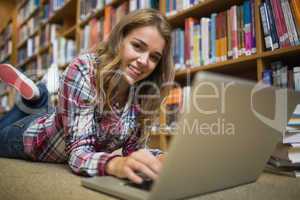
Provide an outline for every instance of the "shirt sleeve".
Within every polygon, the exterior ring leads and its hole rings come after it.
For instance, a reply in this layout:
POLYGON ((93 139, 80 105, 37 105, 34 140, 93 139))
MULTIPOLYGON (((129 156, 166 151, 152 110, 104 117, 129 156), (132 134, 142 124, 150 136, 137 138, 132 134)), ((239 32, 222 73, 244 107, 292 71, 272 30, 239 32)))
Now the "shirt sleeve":
POLYGON ((108 161, 117 155, 104 152, 96 152, 96 144, 98 131, 97 130, 97 125, 94 118, 94 112, 96 108, 95 100, 96 96, 95 88, 91 85, 90 72, 92 68, 92 64, 88 56, 82 56, 75 59, 68 67, 64 73, 61 80, 61 90, 59 94, 59 111, 62 117, 62 121, 64 129, 66 145, 66 152, 68 156, 68 163, 73 172, 77 174, 90 176, 101 175, 105 175, 105 166, 108 161))

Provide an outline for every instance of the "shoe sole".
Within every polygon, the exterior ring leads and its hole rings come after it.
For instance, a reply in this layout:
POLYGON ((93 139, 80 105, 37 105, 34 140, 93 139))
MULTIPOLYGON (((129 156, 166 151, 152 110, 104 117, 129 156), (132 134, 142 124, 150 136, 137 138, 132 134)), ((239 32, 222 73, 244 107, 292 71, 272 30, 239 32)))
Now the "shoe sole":
POLYGON ((23 97, 26 99, 30 99, 33 98, 34 94, 33 90, 30 85, 23 80, 22 78, 23 77, 19 75, 19 72, 14 69, 15 68, 10 65, 6 64, 0 64, 0 78, 2 81, 15 88, 21 95, 23 97))

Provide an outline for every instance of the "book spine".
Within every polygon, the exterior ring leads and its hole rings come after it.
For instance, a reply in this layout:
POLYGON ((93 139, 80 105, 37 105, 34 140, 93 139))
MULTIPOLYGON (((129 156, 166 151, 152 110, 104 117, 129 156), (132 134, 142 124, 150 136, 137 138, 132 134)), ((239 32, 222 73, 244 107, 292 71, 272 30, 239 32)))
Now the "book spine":
POLYGON ((299 45, 300 43, 299 38, 298 36, 296 27, 294 19, 292 13, 289 1, 287 0, 285 0, 285 3, 287 11, 288 19, 290 23, 292 34, 294 41, 295 45, 299 45))
POLYGON ((260 12, 262 23, 263 30, 264 34, 265 46, 267 50, 271 50, 273 49, 272 38, 270 34, 270 30, 268 21, 266 13, 266 3, 262 3, 260 6, 260 12))
POLYGON ((262 79, 265 84, 269 85, 273 85, 272 78, 273 80, 272 76, 273 72, 272 73, 272 69, 265 69, 263 72, 262 79))
POLYGON ((220 62, 221 60, 221 28, 222 30, 221 23, 221 15, 219 12, 216 17, 216 62, 220 62))
POLYGON ((185 62, 187 67, 190 67, 192 64, 193 46, 193 31, 192 31, 194 23, 196 23, 196 19, 190 17, 186 19, 185 24, 185 62))
POLYGON ((216 61, 216 18, 217 14, 216 13, 212 13, 214 14, 211 14, 211 18, 210 35, 210 63, 215 63, 216 61))
POLYGON ((232 28, 233 18, 232 11, 232 7, 226 12, 227 14, 227 45, 228 49, 227 54, 228 58, 231 59, 233 54, 232 43, 232 28))
POLYGON ((265 1, 266 5, 267 19, 268 19, 270 26, 270 34, 272 38, 273 48, 272 50, 279 48, 279 39, 278 30, 276 30, 280 27, 276 27, 275 24, 275 20, 270 0, 267 0, 265 1))
POLYGON ((291 9, 293 13, 294 18, 296 27, 298 33, 298 37, 300 37, 300 6, 298 0, 292 0, 290 1, 291 3, 291 9))
POLYGON ((240 7, 239 5, 240 11, 240 28, 239 26, 240 32, 240 51, 239 56, 241 56, 245 54, 245 38, 244 23, 244 9, 242 4, 240 7))
POLYGON ((300 67, 295 67, 293 68, 294 76, 294 81, 295 89, 296 91, 300 91, 300 67))
POLYGON ((172 47, 173 61, 176 69, 179 69, 179 61, 178 48, 179 50, 178 43, 178 37, 177 35, 178 29, 176 29, 172 31, 172 47))
POLYGON ((205 65, 209 64, 209 18, 201 18, 201 33, 202 41, 201 39, 202 55, 202 64, 205 65))
POLYGON ((251 46, 251 53, 254 54, 256 53, 256 37, 255 22, 255 4, 254 0, 250 0, 251 10, 251 39, 252 37, 251 46))
POLYGON ((276 2, 277 7, 280 19, 280 22, 282 26, 282 29, 284 37, 284 41, 283 41, 285 45, 285 47, 287 47, 291 46, 290 40, 289 39, 289 35, 287 27, 287 25, 284 18, 283 9, 281 5, 280 0, 275 0, 276 2))
POLYGON ((185 43, 184 45, 185 40, 184 37, 185 35, 184 30, 180 29, 179 30, 179 47, 180 63, 181 67, 184 67, 185 65, 185 54, 184 47, 185 43))
POLYGON ((279 40, 279 46, 281 47, 285 47, 284 44, 284 37, 282 28, 280 20, 279 13, 277 7, 276 1, 274 0, 270 0, 270 4, 272 8, 274 18, 274 22, 276 29, 279 40))
POLYGON ((237 15, 237 8, 238 10, 237 6, 233 6, 232 9, 232 38, 231 36, 232 44, 232 55, 234 59, 238 58, 239 57, 238 52, 238 27, 237 22, 238 24, 237 20, 238 22, 237 15))
POLYGON ((200 50, 200 46, 199 42, 200 38, 200 24, 196 23, 198 24, 194 24, 193 31, 193 48, 194 46, 193 51, 193 65, 195 66, 199 66, 200 64, 200 56, 199 58, 200 50))
POLYGON ((244 23, 245 41, 245 55, 251 55, 252 36, 251 33, 251 16, 250 1, 246 0, 248 1, 245 1, 243 5, 244 5, 244 23))
POLYGON ((280 6, 283 12, 283 16, 284 22, 286 26, 287 29, 288 39, 291 45, 293 46, 295 45, 293 36, 291 28, 291 24, 289 19, 288 17, 288 13, 285 2, 283 1, 285 0, 280 0, 280 6))
POLYGON ((228 41, 227 26, 226 22, 227 20, 227 12, 225 11, 223 12, 222 13, 222 33, 221 42, 222 48, 221 59, 222 61, 226 61, 227 59, 228 45, 227 47, 228 42, 226 41, 228 41))

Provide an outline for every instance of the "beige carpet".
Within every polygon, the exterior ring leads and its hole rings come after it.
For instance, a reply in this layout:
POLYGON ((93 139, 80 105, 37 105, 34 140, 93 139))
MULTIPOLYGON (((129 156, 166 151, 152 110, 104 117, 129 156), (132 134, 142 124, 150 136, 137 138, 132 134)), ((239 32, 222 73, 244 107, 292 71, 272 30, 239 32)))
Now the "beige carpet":
POLYGON ((89 200, 98 199, 112 199, 101 194, 87 189, 81 186, 79 176, 72 174, 67 165, 54 164, 36 163, 26 161, 0 158, 0 199, 3 200, 74 200, 80 200, 84 199, 89 200))
MULTIPOLYGON (((36 163, 26 161, 0 158, 0 200, 97 200, 105 200, 116 199, 94 191, 82 187, 80 183, 80 177, 71 173, 67 165, 36 163)), ((266 200, 300 200, 300 179, 293 178, 264 173, 258 180, 257 182, 246 185, 233 188, 222 191, 209 194, 194 198, 192 199, 211 200, 223 199, 238 200, 255 200, 259 199, 266 200)))

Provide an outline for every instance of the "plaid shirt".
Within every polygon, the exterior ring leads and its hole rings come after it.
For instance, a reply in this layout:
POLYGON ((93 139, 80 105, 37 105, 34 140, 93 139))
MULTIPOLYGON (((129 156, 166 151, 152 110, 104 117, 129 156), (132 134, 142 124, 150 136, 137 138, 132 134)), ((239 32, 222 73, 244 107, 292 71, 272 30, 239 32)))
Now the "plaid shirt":
MULTIPOLYGON (((95 103, 96 99, 96 95, 94 65, 96 58, 93 54, 84 54, 75 59, 64 72, 60 82, 58 105, 54 112, 50 112, 38 118, 32 122, 25 132, 23 137, 24 143, 24 151, 32 160, 50 162, 63 162, 67 161, 72 170, 78 174, 93 176, 96 175, 105 175, 105 166, 108 161, 118 155, 111 153, 117 149, 122 148, 122 155, 126 156, 142 147, 138 142, 141 135, 141 131, 137 125, 136 121, 139 111, 138 106, 128 101, 123 111, 116 114, 108 114, 100 113, 95 103)), ((160 154, 160 150, 151 150, 154 155, 160 154)))

